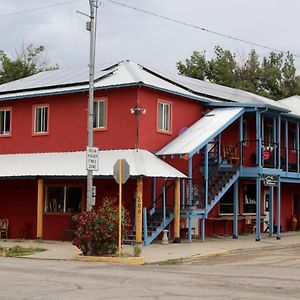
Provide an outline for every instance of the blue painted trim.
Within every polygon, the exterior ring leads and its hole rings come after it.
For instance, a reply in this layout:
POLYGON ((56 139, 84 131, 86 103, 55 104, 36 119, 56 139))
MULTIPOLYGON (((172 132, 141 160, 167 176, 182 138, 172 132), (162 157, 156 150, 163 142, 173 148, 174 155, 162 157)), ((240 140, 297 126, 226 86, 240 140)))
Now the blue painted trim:
POLYGON ((261 215, 261 182, 260 177, 257 177, 256 180, 256 241, 260 241, 261 235, 260 225, 261 215))
POLYGON ((222 134, 220 133, 219 132, 218 139, 218 164, 220 164, 222 159, 222 158, 221 149, 222 151, 221 146, 222 134))
POLYGON ((274 222, 273 224, 274 216, 274 188, 275 187, 271 186, 269 188, 269 236, 273 236, 274 222))
POLYGON ((236 180, 234 184, 234 211, 233 228, 233 238, 236 239, 238 238, 238 214, 239 210, 238 201, 238 180, 236 180))
MULTIPOLYGON (((276 126, 277 128, 276 123, 277 125, 276 121, 276 118, 274 118, 273 121, 273 140, 276 144, 277 140, 276 133, 276 126)), ((274 162, 274 166, 276 167, 277 159, 277 155, 278 151, 277 147, 275 147, 274 152, 273 158, 274 162)))
POLYGON ((207 207, 208 203, 208 145, 205 145, 204 162, 204 173, 205 189, 205 208, 207 207))
POLYGON ((296 158, 297 168, 297 172, 298 174, 300 170, 299 161, 299 122, 297 122, 296 125, 296 155, 297 153, 296 158))
POLYGON ((257 149, 257 155, 256 159, 257 165, 260 169, 262 167, 261 160, 262 156, 261 152, 262 148, 261 133, 261 116, 259 111, 257 111, 256 114, 256 131, 257 149))
POLYGON ((244 114, 245 110, 246 109, 242 109, 240 112, 235 115, 222 126, 212 134, 195 148, 188 154, 191 156, 192 156, 195 154, 202 148, 207 144, 220 133, 236 120, 242 115, 244 114))
POLYGON ((243 132, 243 115, 241 116, 240 117, 239 129, 239 133, 240 149, 240 168, 243 164, 243 138, 244 140, 243 132))
POLYGON ((281 115, 279 115, 278 118, 277 122, 278 122, 277 132, 277 136, 278 152, 278 158, 277 156, 278 164, 278 169, 282 168, 281 167, 281 115))
POLYGON ((204 241, 205 241, 206 238, 205 233, 205 218, 202 218, 201 223, 201 240, 204 241))
POLYGON ((288 159, 289 161, 288 156, 288 122, 289 121, 285 120, 285 160, 286 170, 288 173, 288 159))
POLYGON ((277 226, 277 239, 281 239, 281 234, 280 230, 281 226, 281 194, 281 181, 280 177, 278 177, 278 181, 277 194, 277 226))
POLYGON ((189 199, 188 197, 188 204, 191 205, 192 205, 192 179, 193 175, 192 162, 192 157, 190 157, 188 161, 188 175, 189 179, 187 180, 189 180, 188 184, 189 188, 188 193, 189 191, 188 195, 189 199))

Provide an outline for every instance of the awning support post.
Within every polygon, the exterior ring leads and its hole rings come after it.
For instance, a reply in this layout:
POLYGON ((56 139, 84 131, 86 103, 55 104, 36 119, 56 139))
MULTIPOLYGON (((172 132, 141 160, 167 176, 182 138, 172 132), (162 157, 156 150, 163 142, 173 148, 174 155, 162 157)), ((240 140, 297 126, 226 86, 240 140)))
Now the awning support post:
POLYGON ((136 222, 136 243, 141 244, 142 242, 142 221, 143 199, 143 182, 142 177, 139 177, 137 180, 137 187, 136 206, 136 219, 135 224, 136 222))
POLYGON ((43 212, 44 194, 44 179, 42 178, 38 178, 38 184, 37 203, 37 239, 42 239, 43 237, 43 212))

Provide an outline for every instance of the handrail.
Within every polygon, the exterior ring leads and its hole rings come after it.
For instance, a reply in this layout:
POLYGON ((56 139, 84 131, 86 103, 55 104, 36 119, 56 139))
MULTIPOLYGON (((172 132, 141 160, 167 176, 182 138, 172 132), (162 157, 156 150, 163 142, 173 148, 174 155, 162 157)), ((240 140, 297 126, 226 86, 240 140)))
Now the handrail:
MULTIPOLYGON (((154 202, 152 207, 149 211, 150 215, 153 215, 154 214, 156 209, 156 205, 160 199, 163 200, 164 190, 160 195, 156 197, 155 202, 154 202)), ((172 179, 172 181, 169 185, 168 184, 165 188, 165 193, 172 187, 174 186, 174 182, 172 179)), ((165 184, 163 185, 165 186, 165 184)))

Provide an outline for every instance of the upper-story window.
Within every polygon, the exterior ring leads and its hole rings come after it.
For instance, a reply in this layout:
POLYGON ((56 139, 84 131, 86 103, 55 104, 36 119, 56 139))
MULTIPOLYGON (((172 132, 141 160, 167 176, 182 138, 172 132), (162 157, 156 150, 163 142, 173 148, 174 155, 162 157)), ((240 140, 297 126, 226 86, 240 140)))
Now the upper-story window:
POLYGON ((7 136, 11 135, 11 109, 9 108, 1 108, 0 111, 0 136, 7 136))
POLYGON ((48 122, 49 106, 47 105, 42 105, 40 106, 35 106, 34 109, 34 134, 47 134, 48 132, 48 122))
POLYGON ((160 101, 158 103, 158 131, 163 132, 167 132, 167 133, 171 132, 171 104, 170 102, 160 101))
POLYGON ((94 109, 93 121, 93 125, 94 129, 106 129, 107 125, 107 100, 105 99, 94 100, 94 105, 93 109, 94 109))

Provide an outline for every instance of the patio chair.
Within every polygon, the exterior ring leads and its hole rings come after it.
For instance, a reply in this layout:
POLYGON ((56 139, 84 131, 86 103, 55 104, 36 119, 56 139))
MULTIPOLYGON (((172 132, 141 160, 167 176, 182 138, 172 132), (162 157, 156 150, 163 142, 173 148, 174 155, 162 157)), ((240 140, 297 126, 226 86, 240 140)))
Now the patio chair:
POLYGON ((6 218, 2 219, 0 219, 0 239, 2 239, 3 238, 8 239, 8 232, 9 220, 6 218))

